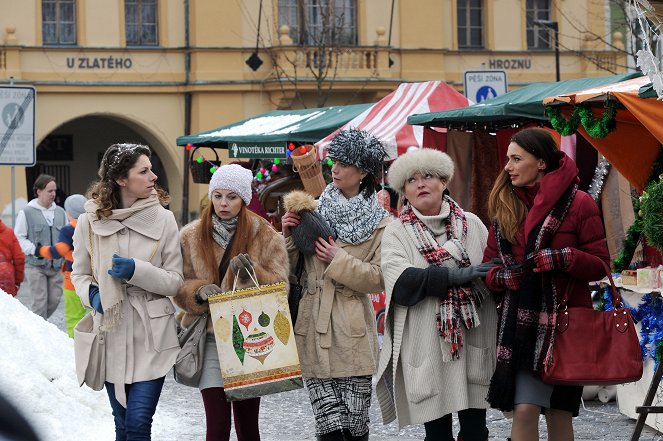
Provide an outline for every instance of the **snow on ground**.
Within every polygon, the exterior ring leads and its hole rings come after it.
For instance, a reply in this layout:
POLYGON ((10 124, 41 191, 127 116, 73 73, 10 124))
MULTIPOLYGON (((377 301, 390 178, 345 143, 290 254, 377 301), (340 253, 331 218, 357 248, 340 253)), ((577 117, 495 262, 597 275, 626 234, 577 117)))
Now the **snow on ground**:
MULTIPOLYGON (((17 299, 0 290, 0 355, 0 373, 0 392, 26 417, 43 441, 93 441, 114 439, 114 425, 109 401, 105 390, 94 392, 86 386, 79 387, 75 371, 73 340, 53 324, 34 314, 17 299)), ((154 418, 153 431, 155 439, 177 439, 177 434, 182 432, 183 428, 177 426, 178 419, 163 414, 164 408, 160 405, 154 418)), ((190 389, 192 396, 198 390, 190 389)))

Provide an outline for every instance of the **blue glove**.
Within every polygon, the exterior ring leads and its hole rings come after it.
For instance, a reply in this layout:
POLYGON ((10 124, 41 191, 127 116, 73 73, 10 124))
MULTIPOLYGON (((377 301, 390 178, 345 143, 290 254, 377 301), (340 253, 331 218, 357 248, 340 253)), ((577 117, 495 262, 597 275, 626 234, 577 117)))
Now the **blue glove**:
POLYGON ((133 258, 124 258, 114 254, 112 258, 112 266, 111 270, 108 270, 108 274, 115 278, 128 280, 132 278, 135 270, 135 264, 133 258))
POLYGON ((101 302, 99 288, 94 285, 89 285, 89 300, 92 307, 98 312, 103 314, 103 308, 101 302))

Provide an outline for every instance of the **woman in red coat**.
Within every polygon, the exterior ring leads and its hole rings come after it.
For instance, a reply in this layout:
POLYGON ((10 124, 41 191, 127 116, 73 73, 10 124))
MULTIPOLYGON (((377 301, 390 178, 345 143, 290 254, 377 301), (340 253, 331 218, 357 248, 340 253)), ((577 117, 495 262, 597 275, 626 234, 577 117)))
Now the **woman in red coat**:
POLYGON ((24 278, 24 270, 25 256, 22 251, 13 230, 9 228, 0 220, 0 288, 11 295, 15 297, 24 278))
POLYGON ((538 422, 541 412, 545 413, 549 439, 573 441, 572 417, 578 414, 582 387, 556 386, 545 384, 539 378, 552 352, 551 343, 559 300, 568 293, 568 305, 593 307, 587 283, 605 277, 603 262, 610 262, 604 230, 596 202, 586 193, 578 190, 578 171, 573 160, 560 151, 553 136, 544 129, 532 128, 520 131, 513 136, 507 152, 507 163, 497 179, 489 198, 489 212, 493 221, 483 260, 501 259, 501 265, 490 270, 486 279, 488 287, 501 294, 500 318, 497 352, 497 366, 490 385, 488 400, 492 406, 501 410, 514 412, 511 439, 517 441, 538 439, 538 422))

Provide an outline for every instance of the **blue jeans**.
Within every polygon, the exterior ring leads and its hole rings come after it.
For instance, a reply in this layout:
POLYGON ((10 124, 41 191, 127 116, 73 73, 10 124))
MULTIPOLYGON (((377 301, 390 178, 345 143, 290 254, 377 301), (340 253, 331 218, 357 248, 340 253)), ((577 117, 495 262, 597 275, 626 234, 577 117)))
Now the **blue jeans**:
POLYGON ((127 405, 126 409, 118 402, 115 396, 115 385, 107 382, 105 384, 110 401, 114 418, 116 434, 116 441, 142 441, 151 439, 151 432, 152 418, 155 412, 164 382, 165 376, 154 380, 138 382, 124 385, 125 389, 127 405))

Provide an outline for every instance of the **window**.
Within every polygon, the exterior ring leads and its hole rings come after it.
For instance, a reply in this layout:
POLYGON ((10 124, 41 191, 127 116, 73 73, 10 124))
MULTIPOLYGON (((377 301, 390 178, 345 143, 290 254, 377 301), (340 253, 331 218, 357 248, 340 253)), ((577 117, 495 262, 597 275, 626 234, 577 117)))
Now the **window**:
POLYGON ((296 44, 317 46, 326 45, 335 45, 348 46, 357 44, 356 4, 356 0, 279 0, 279 26, 288 25, 290 29, 290 36, 296 44))
POLYGON ((57 45, 75 45, 76 43, 75 0, 42 0, 42 36, 44 44, 57 45))
POLYGON ((550 0, 527 0, 526 20, 527 40, 527 45, 528 49, 550 49, 552 46, 551 42, 552 38, 552 30, 544 26, 536 25, 534 24, 534 20, 550 20, 550 0))
POLYGON ((457 0, 457 7, 458 33, 458 47, 466 49, 478 49, 483 48, 483 33, 482 0, 457 0))
POLYGON ((125 22, 126 42, 127 46, 154 46, 158 44, 157 25, 157 5, 156 0, 125 0, 125 22))

